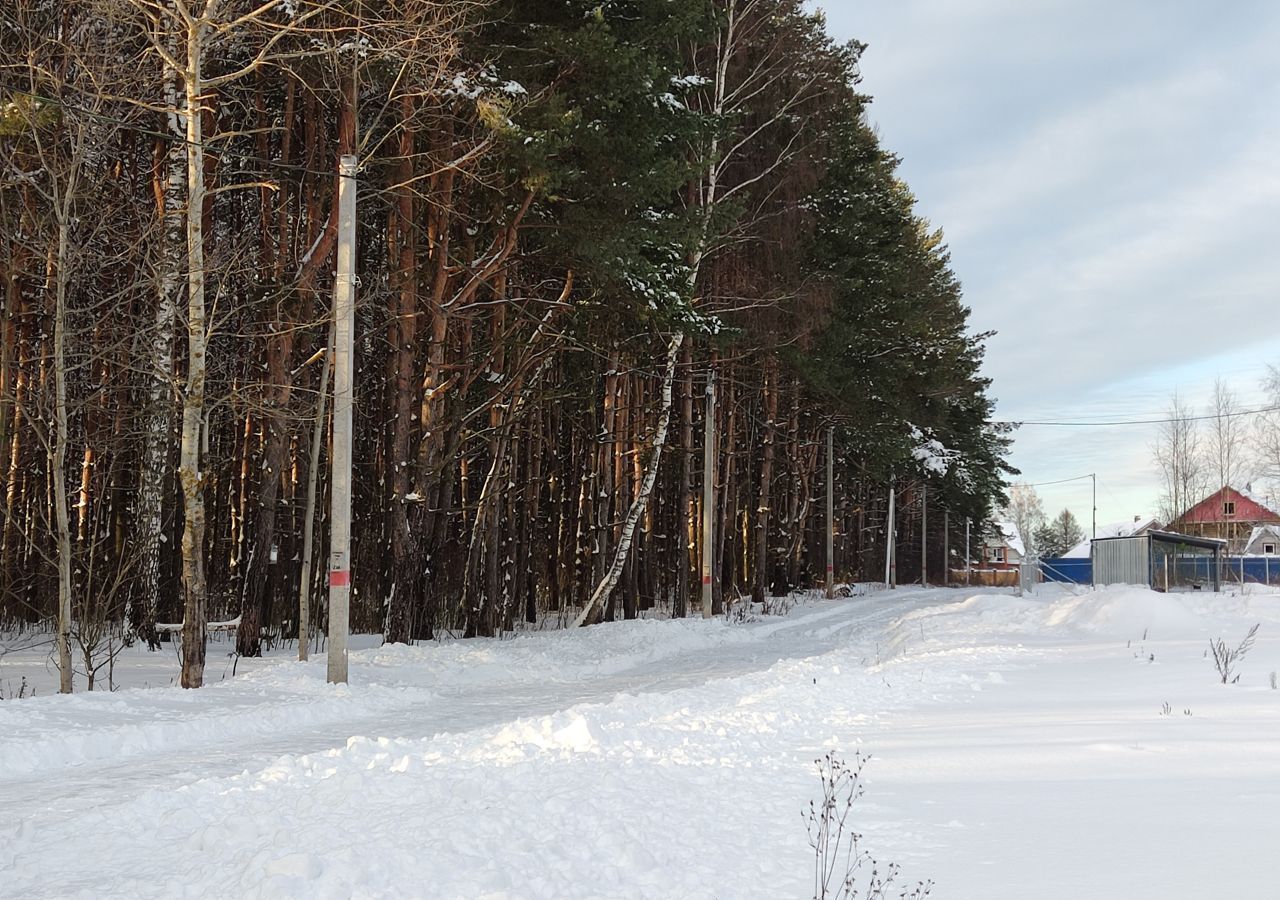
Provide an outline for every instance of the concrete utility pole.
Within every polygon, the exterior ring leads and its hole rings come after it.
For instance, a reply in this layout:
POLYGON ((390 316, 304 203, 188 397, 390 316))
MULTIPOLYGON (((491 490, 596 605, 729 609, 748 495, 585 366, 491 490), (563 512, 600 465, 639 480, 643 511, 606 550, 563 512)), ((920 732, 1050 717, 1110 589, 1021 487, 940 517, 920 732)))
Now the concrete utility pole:
POLYGON ((334 296, 334 399, 331 465, 331 525, 329 579, 329 644, 327 662, 327 680, 331 683, 346 683, 348 679, 348 659, 347 642, 349 626, 352 462, 353 376, 357 160, 354 155, 345 155, 340 159, 338 241, 334 296))
POLYGON ((833 459, 834 437, 834 426, 830 426, 827 431, 826 476, 826 517, 827 523, 826 546, 826 597, 831 600, 834 596, 834 482, 833 478, 834 468, 833 459))
POLYGON ((921 537, 921 584, 923 588, 927 585, 927 483, 922 483, 922 514, 921 537))
POLYGON ((971 568, 970 545, 970 537, 971 519, 966 517, 965 538, 965 558, 966 586, 971 585, 971 568))
POLYGON ((950 576, 949 539, 949 509, 944 509, 944 551, 943 555, 944 561, 943 582, 944 586, 950 585, 950 576))
POLYGON ((714 369, 708 372, 706 391, 705 433, 704 444, 704 468, 701 565, 702 593, 702 614, 704 619, 713 616, 713 589, 712 576, 713 562, 716 464, 716 426, 714 369))
POLYGON ((891 474, 889 486, 889 500, 886 532, 886 547, 885 580, 887 587, 892 588, 896 586, 896 567, 895 552, 896 534, 895 511, 895 491, 893 477, 891 474))

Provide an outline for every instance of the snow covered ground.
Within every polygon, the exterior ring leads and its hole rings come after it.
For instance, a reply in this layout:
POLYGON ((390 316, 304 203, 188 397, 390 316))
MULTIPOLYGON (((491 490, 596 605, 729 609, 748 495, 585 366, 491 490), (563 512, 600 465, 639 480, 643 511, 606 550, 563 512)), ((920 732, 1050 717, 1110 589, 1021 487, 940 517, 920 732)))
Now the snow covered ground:
MULTIPOLYGON (((323 663, 258 662, 198 692, 165 687, 0 702, 0 897, 806 898, 812 895, 812 860, 801 812, 821 791, 813 761, 824 753, 869 754, 866 795, 853 809, 867 851, 902 866, 902 884, 931 878, 935 899, 1276 897, 1275 811, 1280 800, 1280 692, 1270 682, 1280 663, 1280 593, 1165 596, 1130 588, 1077 592, 1046 585, 1037 596, 910 589, 802 606, 785 618, 746 623, 641 621, 494 641, 363 649, 353 654, 351 686, 326 687, 323 663), (1205 652, 1212 636, 1238 642, 1255 621, 1263 626, 1233 685, 1221 685, 1205 652)), ((20 654, 0 660, 0 680, 33 663, 20 654)), ((167 685, 160 666, 141 681, 167 685)))

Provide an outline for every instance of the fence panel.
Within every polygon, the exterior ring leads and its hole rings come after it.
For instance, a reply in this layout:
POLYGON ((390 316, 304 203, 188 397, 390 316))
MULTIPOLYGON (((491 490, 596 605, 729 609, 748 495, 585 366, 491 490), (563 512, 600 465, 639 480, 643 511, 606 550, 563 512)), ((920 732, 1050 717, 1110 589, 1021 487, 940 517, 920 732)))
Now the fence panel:
POLYGON ((1040 560, 1043 581, 1086 585, 1092 584, 1092 561, 1087 558, 1044 558, 1040 560))

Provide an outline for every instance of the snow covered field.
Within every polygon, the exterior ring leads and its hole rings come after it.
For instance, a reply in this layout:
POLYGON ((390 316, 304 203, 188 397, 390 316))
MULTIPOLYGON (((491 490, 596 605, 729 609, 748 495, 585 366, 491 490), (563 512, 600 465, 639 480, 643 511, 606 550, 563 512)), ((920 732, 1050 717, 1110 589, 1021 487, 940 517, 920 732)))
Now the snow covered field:
MULTIPOLYGON (((901 883, 931 878, 934 898, 1149 898, 1277 896, 1276 811, 1280 795, 1280 693, 1270 682, 1280 663, 1280 593, 1164 596, 1129 587, 1077 593, 1046 585, 1038 596, 907 589, 797 608, 789 617, 742 624, 641 621, 494 641, 364 649, 353 654, 351 687, 326 687, 323 662, 240 661, 239 675, 193 693, 165 687, 0 702, 0 897, 808 898, 813 864, 801 813, 821 791, 813 761, 824 753, 869 754, 866 795, 853 810, 867 850, 902 867, 901 883), (1238 643, 1253 623, 1262 622, 1257 644, 1239 665, 1240 683, 1222 685, 1205 653, 1211 636, 1238 643)), ((155 658, 154 672, 121 672, 127 683, 167 684, 173 661, 155 658)), ((16 653, 0 661, 0 681, 40 663, 16 653)))

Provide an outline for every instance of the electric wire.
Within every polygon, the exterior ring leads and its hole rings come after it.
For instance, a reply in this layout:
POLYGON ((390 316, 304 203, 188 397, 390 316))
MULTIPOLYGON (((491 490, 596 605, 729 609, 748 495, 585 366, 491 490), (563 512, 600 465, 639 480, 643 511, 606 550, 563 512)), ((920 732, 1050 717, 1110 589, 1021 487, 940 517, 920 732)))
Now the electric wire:
POLYGON ((1099 421, 1054 421, 1032 420, 992 420, 991 424, 1010 425, 1018 427, 1038 426, 1051 427, 1106 427, 1163 424, 1171 421, 1182 422, 1192 422, 1234 418, 1280 411, 1280 404, 1266 407, 1232 412, 1199 415, 1195 416, 1166 416, 1158 418, 1149 418, 1125 420, 1099 421))

